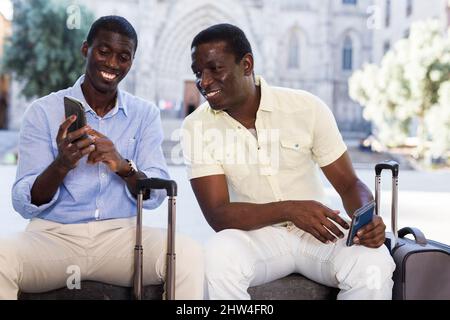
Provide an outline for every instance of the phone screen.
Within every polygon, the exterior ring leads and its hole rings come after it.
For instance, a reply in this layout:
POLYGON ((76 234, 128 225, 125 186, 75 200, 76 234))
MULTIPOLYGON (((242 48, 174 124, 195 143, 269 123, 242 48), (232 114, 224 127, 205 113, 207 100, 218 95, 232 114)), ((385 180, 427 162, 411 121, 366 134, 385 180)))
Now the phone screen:
POLYGON ((374 213, 375 203, 373 200, 354 212, 352 220, 350 229, 347 240, 346 245, 349 246, 354 245, 353 240, 358 230, 372 221, 374 213))
MULTIPOLYGON (((68 127, 68 132, 72 132, 77 130, 85 126, 86 124, 86 120, 85 111, 83 106, 81 102, 74 98, 73 97, 65 96, 64 99, 64 103, 65 113, 66 119, 72 115, 76 115, 77 117, 76 121, 70 125, 69 129, 68 127)), ((80 139, 81 139, 88 136, 87 135, 83 135, 80 139)))

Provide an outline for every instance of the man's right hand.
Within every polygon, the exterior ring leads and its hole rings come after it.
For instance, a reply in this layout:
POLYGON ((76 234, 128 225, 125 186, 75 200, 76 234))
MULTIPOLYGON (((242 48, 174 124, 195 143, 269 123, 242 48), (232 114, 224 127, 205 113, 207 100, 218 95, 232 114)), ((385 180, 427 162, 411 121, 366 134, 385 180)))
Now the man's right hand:
POLYGON ((95 144, 94 146, 95 137, 89 137, 74 141, 85 135, 90 129, 89 125, 75 131, 68 133, 67 131, 71 124, 76 121, 76 116, 73 115, 65 120, 60 126, 58 132, 56 140, 58 148, 58 155, 55 161, 59 168, 68 172, 69 171, 77 166, 78 162, 81 158, 95 150, 95 144))
POLYGON ((343 239, 344 235, 332 221, 336 222, 344 228, 348 230, 349 226, 339 215, 339 210, 333 210, 316 201, 307 201, 289 201, 286 209, 288 220, 295 224, 299 228, 311 234, 321 242, 326 243, 335 242, 338 237, 343 239))

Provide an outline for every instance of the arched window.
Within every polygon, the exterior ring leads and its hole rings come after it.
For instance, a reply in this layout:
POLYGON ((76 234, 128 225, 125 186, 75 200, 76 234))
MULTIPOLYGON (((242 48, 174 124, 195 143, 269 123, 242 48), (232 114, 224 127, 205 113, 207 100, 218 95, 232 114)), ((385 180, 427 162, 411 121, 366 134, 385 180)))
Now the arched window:
POLYGON ((390 26, 391 16, 391 0, 386 0, 385 11, 385 26, 386 28, 390 26))
POLYGON ((406 16, 408 17, 412 14, 413 8, 413 0, 407 0, 406 9, 406 16))
POLYGON ((384 42, 383 49, 383 54, 385 54, 390 50, 391 44, 390 46, 390 42, 391 41, 387 40, 384 42))
POLYGON ((342 69, 346 71, 352 70, 353 66, 353 49, 352 40, 348 36, 344 39, 344 43, 342 53, 342 69))
POLYGON ((299 40, 296 34, 292 33, 289 40, 288 53, 288 58, 287 65, 288 69, 299 69, 299 61, 300 47, 299 40))

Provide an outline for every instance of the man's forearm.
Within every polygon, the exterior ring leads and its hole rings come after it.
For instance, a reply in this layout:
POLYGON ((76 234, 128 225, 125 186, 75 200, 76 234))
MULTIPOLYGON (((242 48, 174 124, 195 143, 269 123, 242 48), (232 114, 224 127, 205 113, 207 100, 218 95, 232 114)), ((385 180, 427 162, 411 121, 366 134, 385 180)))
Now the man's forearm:
POLYGON ((373 196, 371 192, 367 186, 363 182, 358 179, 355 183, 344 192, 341 196, 345 210, 350 217, 351 218, 354 212, 359 208, 365 204, 373 200, 373 196))
POLYGON ((69 169, 63 167, 55 160, 37 177, 32 187, 31 192, 31 203, 37 206, 44 204, 49 203, 57 191, 62 182, 69 171, 69 169))
POLYGON ((214 209, 214 213, 205 216, 209 223, 216 232, 226 229, 230 229, 253 230, 278 223, 287 221, 288 220, 286 212, 289 202, 287 201, 282 201, 263 204, 259 204, 238 202, 233 202, 214 209))

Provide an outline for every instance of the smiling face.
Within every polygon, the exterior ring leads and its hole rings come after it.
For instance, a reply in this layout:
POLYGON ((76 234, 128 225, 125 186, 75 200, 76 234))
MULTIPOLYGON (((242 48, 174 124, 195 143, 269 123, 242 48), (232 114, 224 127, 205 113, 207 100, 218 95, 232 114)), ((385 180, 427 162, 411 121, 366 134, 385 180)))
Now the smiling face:
POLYGON ((117 87, 120 82, 128 73, 132 65, 135 49, 135 44, 133 40, 121 34, 115 32, 103 30, 99 30, 90 47, 87 42, 84 42, 81 50, 84 57, 87 59, 85 77, 85 84, 89 85, 99 92, 104 93, 113 93, 117 91, 117 87))
POLYGON ((191 53, 192 63, 191 67, 196 77, 196 83, 198 88, 214 110, 228 110, 236 108, 243 104, 247 97, 246 84, 245 86, 246 76, 252 75, 252 63, 250 67, 246 60, 252 55, 245 55, 240 62, 236 62, 236 56, 227 49, 227 45, 225 41, 217 41, 215 42, 209 42, 193 47, 191 53))

